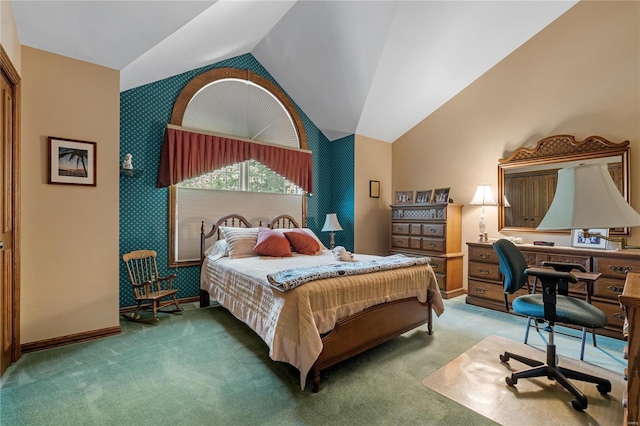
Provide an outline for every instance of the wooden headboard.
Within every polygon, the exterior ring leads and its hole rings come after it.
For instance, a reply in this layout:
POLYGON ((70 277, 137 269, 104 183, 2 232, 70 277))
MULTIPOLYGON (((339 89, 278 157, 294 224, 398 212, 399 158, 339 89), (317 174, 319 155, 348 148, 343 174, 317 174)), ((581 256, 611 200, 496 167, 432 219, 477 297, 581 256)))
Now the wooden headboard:
POLYGON ((298 228, 300 227, 297 221, 291 216, 286 214, 282 214, 275 217, 269 222, 268 227, 272 229, 281 228, 289 229, 292 228, 298 228))
POLYGON ((203 262, 205 255, 205 240, 215 237, 216 241, 222 239, 220 238, 221 232, 220 227, 231 227, 250 228, 254 226, 243 216, 236 214, 229 214, 221 218, 215 223, 213 225, 211 229, 207 234, 205 231, 205 226, 204 221, 202 221, 201 230, 201 240, 200 261, 203 262))

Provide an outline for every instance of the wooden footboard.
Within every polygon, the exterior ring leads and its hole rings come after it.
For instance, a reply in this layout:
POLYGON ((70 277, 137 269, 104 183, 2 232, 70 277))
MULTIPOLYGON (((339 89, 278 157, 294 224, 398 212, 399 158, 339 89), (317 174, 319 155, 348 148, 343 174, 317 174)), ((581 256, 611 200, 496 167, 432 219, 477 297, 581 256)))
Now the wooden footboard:
POLYGON ((313 392, 319 392, 320 373, 321 370, 381 344, 423 324, 428 323, 428 333, 432 335, 432 311, 430 303, 421 303, 415 297, 377 305, 354 315, 339 320, 333 330, 322 338, 323 349, 312 369, 313 379, 313 392))

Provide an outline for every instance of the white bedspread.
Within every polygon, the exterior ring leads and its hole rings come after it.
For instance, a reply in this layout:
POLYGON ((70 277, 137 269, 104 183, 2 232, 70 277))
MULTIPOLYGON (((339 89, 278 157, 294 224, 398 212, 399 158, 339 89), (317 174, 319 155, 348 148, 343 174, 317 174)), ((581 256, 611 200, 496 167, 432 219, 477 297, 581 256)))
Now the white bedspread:
MULTIPOLYGON (((322 350, 321 334, 333 329, 337 320, 382 303, 416 296, 421 302, 426 302, 428 293, 435 313, 439 315, 445 310, 435 276, 430 266, 423 265, 369 274, 326 279, 310 282, 288 292, 280 292, 271 287, 267 280, 267 274, 294 267, 311 266, 335 262, 331 250, 324 250, 321 255, 311 256, 295 254, 288 258, 254 257, 231 259, 227 257, 209 256, 204 261, 201 276, 201 288, 239 319, 251 327, 269 346, 271 360, 288 362, 300 370, 300 387, 304 389, 307 374, 322 350)), ((379 256, 355 254, 356 260, 371 260, 379 256)))

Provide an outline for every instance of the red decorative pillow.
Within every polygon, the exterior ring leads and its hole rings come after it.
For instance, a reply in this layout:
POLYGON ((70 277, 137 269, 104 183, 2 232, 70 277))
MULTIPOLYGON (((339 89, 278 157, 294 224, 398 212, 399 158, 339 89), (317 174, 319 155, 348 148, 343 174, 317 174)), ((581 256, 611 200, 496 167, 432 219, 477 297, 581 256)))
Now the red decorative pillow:
POLYGON ((289 240, 280 233, 267 228, 259 227, 257 242, 253 250, 258 253, 265 256, 280 257, 288 257, 292 256, 290 246, 289 240))
POLYGON ((295 251, 301 254, 313 255, 320 250, 320 246, 316 240, 306 232, 301 229, 293 229, 290 231, 285 233, 284 235, 291 245, 295 251))

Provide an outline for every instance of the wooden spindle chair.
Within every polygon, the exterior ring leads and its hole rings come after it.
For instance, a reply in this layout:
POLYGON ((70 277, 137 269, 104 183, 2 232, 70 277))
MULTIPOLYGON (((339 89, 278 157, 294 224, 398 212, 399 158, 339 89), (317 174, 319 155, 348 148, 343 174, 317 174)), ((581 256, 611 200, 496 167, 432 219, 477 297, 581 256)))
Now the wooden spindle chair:
POLYGON ((152 310, 153 314, 153 321, 159 321, 156 313, 165 307, 175 304, 175 309, 160 312, 172 313, 184 311, 179 305, 176 296, 178 290, 173 288, 173 281, 177 276, 173 274, 161 278, 158 273, 156 261, 157 252, 150 250, 138 250, 123 255, 122 259, 125 263, 127 268, 137 306, 135 311, 131 317, 126 315, 125 318, 136 321, 140 321, 139 310, 152 310))

